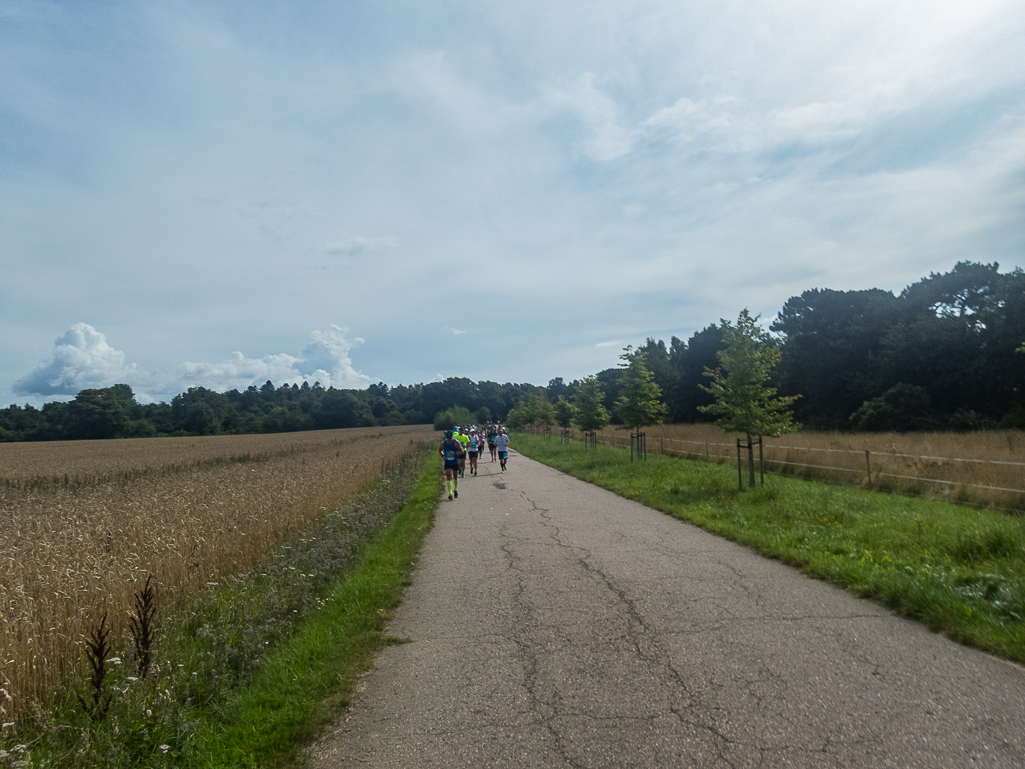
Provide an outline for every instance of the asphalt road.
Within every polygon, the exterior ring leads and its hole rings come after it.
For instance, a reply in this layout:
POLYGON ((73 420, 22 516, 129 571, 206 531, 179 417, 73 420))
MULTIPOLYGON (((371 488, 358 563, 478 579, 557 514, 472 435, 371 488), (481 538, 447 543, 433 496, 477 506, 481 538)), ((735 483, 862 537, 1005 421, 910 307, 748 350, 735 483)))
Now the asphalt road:
POLYGON ((375 767, 1025 767, 1025 669, 952 642, 873 604, 664 515, 513 454, 506 475, 486 459, 478 476, 461 480, 459 500, 443 500, 409 588, 389 632, 412 642, 384 649, 348 714, 311 751, 317 768, 375 767))

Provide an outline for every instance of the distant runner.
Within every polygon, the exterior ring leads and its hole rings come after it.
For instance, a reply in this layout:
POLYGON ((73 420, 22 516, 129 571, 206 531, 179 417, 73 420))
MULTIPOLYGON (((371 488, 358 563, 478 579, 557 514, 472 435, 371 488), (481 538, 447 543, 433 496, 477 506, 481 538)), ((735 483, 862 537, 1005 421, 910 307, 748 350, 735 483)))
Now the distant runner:
POLYGON ((509 440, 508 436, 503 428, 496 437, 495 442, 502 472, 506 472, 507 464, 509 440))
POLYGON ((475 429, 471 431, 469 438, 469 462, 471 475, 477 475, 478 458, 482 443, 482 435, 475 429))
POLYGON ((446 489, 448 493, 448 499, 458 498, 458 478, 460 457, 464 455, 461 443, 453 437, 452 431, 446 431, 444 439, 439 448, 439 453, 444 461, 444 470, 446 481, 446 489))

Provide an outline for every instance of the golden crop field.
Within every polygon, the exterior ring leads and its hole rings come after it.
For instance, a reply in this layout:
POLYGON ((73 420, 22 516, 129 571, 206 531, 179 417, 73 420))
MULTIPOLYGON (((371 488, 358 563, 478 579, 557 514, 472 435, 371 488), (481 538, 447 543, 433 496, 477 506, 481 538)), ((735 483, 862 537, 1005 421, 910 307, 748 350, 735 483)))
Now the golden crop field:
POLYGON ((54 690, 63 674, 83 660, 82 638, 106 610, 117 634, 123 634, 134 596, 151 573, 157 581, 165 607, 196 594, 209 584, 252 567, 264 554, 364 488, 391 463, 437 434, 427 425, 262 435, 12 444, 0 444, 0 685, 13 700, 0 699, 3 720, 11 720, 22 707, 54 690))
MULTIPOLYGON (((829 433, 801 432, 764 440, 765 470, 849 485, 868 487, 870 471, 872 488, 913 495, 1025 511, 1025 432, 1012 430, 963 433, 829 433)), ((705 458, 721 462, 736 463, 736 439, 746 436, 726 433, 712 424, 654 426, 645 429, 648 452, 705 458)), ((629 447, 629 432, 610 428, 598 433, 599 440, 629 447)))

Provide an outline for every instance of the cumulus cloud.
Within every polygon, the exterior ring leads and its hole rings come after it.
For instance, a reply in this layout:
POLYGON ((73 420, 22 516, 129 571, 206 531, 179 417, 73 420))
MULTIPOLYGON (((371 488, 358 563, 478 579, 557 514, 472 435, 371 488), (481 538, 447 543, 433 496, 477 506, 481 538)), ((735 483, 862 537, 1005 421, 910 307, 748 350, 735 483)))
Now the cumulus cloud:
POLYGON ((140 373, 134 364, 125 366, 125 353, 110 346, 105 335, 86 323, 75 323, 66 333, 56 339, 51 355, 40 363, 27 375, 14 383, 13 390, 16 394, 50 396, 73 395, 83 389, 105 387, 121 382, 128 382, 138 379, 140 373))
POLYGON ((321 383, 325 386, 352 388, 362 388, 370 384, 371 378, 357 371, 353 366, 349 353, 352 348, 365 342, 362 338, 356 337, 351 340, 346 338, 347 329, 333 324, 328 331, 314 331, 311 335, 311 340, 301 351, 301 359, 298 369, 307 380, 324 374, 327 378, 320 378, 321 383))
POLYGON ((371 378, 356 370, 349 355, 350 350, 364 341, 359 338, 347 339, 347 329, 333 325, 326 331, 313 331, 308 343, 295 355, 279 353, 252 359, 237 351, 228 359, 219 363, 183 362, 171 373, 145 373, 134 364, 125 364, 125 352, 110 347, 105 335, 86 323, 78 323, 56 340, 53 352, 32 371, 14 384, 14 392, 20 395, 71 396, 83 389, 107 387, 119 382, 131 385, 142 401, 168 399, 190 387, 199 386, 218 391, 258 386, 269 380, 276 385, 320 382, 325 387, 363 389, 371 383, 371 378))
POLYGON ((269 355, 259 358, 249 358, 237 350, 229 360, 218 363, 202 363, 186 362, 180 366, 175 379, 182 391, 190 386, 201 386, 216 390, 243 389, 251 385, 259 385, 269 380, 279 386, 283 384, 319 383, 325 387, 360 389, 370 385, 371 379, 354 368, 348 351, 365 341, 359 338, 346 339, 347 329, 332 324, 329 331, 312 331, 310 342, 302 348, 298 356, 282 353, 269 355))

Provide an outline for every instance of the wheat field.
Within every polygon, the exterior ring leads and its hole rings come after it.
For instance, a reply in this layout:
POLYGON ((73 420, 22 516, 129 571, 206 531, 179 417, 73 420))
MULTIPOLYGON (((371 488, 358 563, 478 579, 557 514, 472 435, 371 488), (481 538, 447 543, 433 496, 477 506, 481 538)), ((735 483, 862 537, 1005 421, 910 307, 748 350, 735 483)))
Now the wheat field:
POLYGON ((56 690, 65 674, 83 661, 83 637, 106 610, 117 637, 123 636, 134 595, 151 573, 157 581, 164 610, 228 576, 248 570, 265 554, 330 509, 358 493, 388 465, 436 436, 431 426, 406 426, 263 435, 12 444, 0 444, 0 689, 0 719, 13 721, 28 704, 56 690))
MULTIPOLYGON (((775 438, 764 438, 765 470, 794 476, 912 495, 999 508, 1019 512, 1025 511, 1025 432, 1012 430, 962 433, 830 433, 800 432, 775 438)), ((648 453, 663 453, 734 464, 737 460, 736 440, 745 436, 727 433, 711 424, 671 425, 645 428, 648 453)), ((598 440, 609 444, 630 446, 629 431, 610 428, 598 433, 598 440)))

